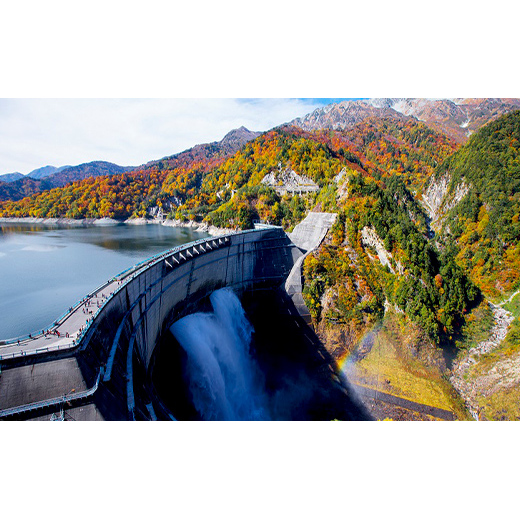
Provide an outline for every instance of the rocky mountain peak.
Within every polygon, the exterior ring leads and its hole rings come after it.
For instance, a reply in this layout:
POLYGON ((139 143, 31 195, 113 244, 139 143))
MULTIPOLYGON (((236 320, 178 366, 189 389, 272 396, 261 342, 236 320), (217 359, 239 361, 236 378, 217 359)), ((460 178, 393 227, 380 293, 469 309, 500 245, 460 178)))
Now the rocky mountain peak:
POLYGON ((308 130, 329 129, 342 130, 351 128, 355 125, 368 117, 393 118, 404 118, 411 117, 423 122, 432 129, 446 134, 459 143, 465 142, 472 133, 496 118, 520 107, 519 99, 504 98, 373 98, 368 100, 344 101, 319 108, 303 117, 294 120, 289 124, 308 130))
POLYGON ((336 130, 342 130, 351 128, 358 123, 369 117, 377 117, 401 119, 407 117, 399 112, 387 106, 375 106, 366 101, 358 100, 347 100, 341 102, 329 105, 325 107, 316 109, 306 116, 293 120, 289 124, 308 130, 314 130, 326 128, 336 130))
POLYGON ((224 138, 217 144, 227 152, 234 152, 241 148, 245 144, 250 141, 258 137, 262 133, 248 130, 246 127, 242 126, 240 128, 234 129, 227 133, 224 138))

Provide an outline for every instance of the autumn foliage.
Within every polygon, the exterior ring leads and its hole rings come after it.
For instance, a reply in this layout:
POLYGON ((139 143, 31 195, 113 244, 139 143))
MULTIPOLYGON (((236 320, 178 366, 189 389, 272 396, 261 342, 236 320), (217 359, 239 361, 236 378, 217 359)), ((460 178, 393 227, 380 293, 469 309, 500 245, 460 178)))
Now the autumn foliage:
POLYGON ((289 230, 312 209, 338 213, 338 218, 323 248, 306 259, 304 297, 315 320, 364 324, 377 321, 389 304, 409 315, 434 339, 457 330, 470 306, 479 298, 479 289, 487 295, 496 295, 519 286, 519 110, 501 118, 476 133, 463 147, 418 121, 369 118, 347 131, 322 130, 309 132, 292 127, 283 127, 264 133, 231 155, 213 145, 200 145, 181 154, 150 163, 137 170, 123 174, 90 178, 25 198, 0 204, 0 217, 108 218, 119 219, 150 217, 153 208, 172 218, 204 222, 225 228, 252 228, 256 220, 279 225, 289 230), (471 187, 464 199, 446 214, 442 229, 435 237, 421 202, 422 194, 431 177, 447 172, 452 176, 451 189, 463 181, 471 187), (320 187, 317 193, 281 195, 261 182, 265 175, 284 168, 311 179, 320 187), (390 267, 379 264, 377 252, 362 242, 363 228, 374 230, 389 256, 390 267))

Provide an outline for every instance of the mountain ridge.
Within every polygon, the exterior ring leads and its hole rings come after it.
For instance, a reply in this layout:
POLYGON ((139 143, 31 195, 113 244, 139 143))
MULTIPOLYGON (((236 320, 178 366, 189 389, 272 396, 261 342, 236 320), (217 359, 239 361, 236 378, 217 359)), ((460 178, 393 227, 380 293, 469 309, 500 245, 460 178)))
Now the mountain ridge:
POLYGON ((64 186, 69 183, 91 177, 97 177, 103 175, 111 175, 124 172, 135 167, 125 167, 103 161, 93 161, 79 165, 60 168, 56 171, 39 179, 34 179, 28 175, 10 183, 0 184, 0 201, 16 201, 39 192, 64 186))
POLYGON ((10 183, 0 181, 0 201, 16 201, 36 193, 58 187, 90 177, 98 177, 104 175, 111 175, 126 172, 130 172, 139 168, 150 168, 156 166, 160 168, 175 167, 182 164, 187 165, 196 161, 201 161, 219 157, 223 158, 234 153, 248 142, 258 137, 262 132, 251 131, 242 126, 228 132, 220 141, 197 145, 179 153, 146 163, 140 167, 122 167, 113 163, 102 161, 94 161, 74 166, 68 166, 56 167, 49 165, 34 170, 26 176, 21 175, 10 183))
POLYGON ((251 131, 242 126, 238 128, 230 130, 221 140, 208 143, 197 144, 181 152, 172 155, 166 156, 161 159, 149 161, 138 168, 149 168, 154 166, 169 167, 175 167, 183 164, 185 165, 194 161, 206 160, 218 157, 222 158, 236 152, 247 143, 255 139, 262 134, 261 132, 251 131))
POLYGON ((423 122, 433 129, 446 134, 459 143, 463 143, 467 141, 471 134, 489 122, 504 114, 519 108, 519 98, 440 98, 436 99, 422 98, 373 98, 368 100, 344 101, 320 108, 300 118, 297 118, 287 123, 308 130, 317 130, 324 129, 343 130, 351 128, 366 117, 375 116, 381 118, 391 118, 398 119, 411 117, 423 122))
POLYGON ((0 175, 0 183, 10 183, 24 178, 25 176, 19 172, 12 172, 14 173, 9 173, 0 175))
POLYGON ((35 169, 27 174, 27 176, 37 180, 47 177, 51 175, 59 172, 67 168, 71 168, 71 165, 67 165, 59 167, 57 167, 50 165, 46 165, 46 166, 35 169))

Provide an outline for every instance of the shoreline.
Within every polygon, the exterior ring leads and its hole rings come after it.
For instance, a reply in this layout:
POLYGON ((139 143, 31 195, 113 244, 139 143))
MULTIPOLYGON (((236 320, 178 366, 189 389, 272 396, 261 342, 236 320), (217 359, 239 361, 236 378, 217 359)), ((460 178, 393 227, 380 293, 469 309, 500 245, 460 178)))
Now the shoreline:
POLYGON ((151 224, 174 227, 192 228, 198 232, 205 232, 212 236, 224 235, 237 230, 234 229, 219 228, 205 223, 198 223, 194 221, 187 221, 183 222, 175 219, 164 219, 166 220, 138 218, 122 220, 118 220, 109 218, 89 219, 49 218, 23 217, 0 217, 0 224, 34 224, 53 225, 84 226, 112 226, 121 224, 136 225, 144 225, 151 224))

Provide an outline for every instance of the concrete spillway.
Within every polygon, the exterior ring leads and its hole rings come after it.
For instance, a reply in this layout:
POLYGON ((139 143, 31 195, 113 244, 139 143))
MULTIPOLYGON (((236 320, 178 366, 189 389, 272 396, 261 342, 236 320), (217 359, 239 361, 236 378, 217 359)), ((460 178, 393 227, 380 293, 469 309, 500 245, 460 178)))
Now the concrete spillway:
POLYGON ((308 252, 313 250, 322 242, 331 226, 333 225, 336 219, 336 214, 332 213, 316 212, 310 212, 303 221, 296 225, 293 231, 288 235, 293 243, 303 251, 308 252))
MULTIPOLYGON (((12 358, 5 354, 11 346, 0 348, 2 354, 0 384, 0 417, 20 419, 49 416, 65 404, 75 407, 77 419, 149 419, 157 416, 146 383, 154 351, 163 332, 176 320, 195 311, 200 303, 216 289, 229 286, 239 293, 253 289, 279 287, 287 278, 296 262, 308 248, 313 248, 322 240, 333 219, 327 214, 316 214, 295 234, 296 245, 279 227, 268 227, 195 242, 170 250, 130 270, 116 281, 110 281, 111 293, 85 329, 72 342, 64 343, 62 349, 41 347, 31 351, 30 345, 19 352, 14 349, 12 358)), ((76 310, 72 310, 68 319, 72 321, 76 310)))
POLYGON ((289 236, 293 243, 305 253, 298 258, 293 267, 285 282, 285 290, 291 299, 297 311, 309 325, 311 322, 311 316, 302 296, 303 273, 302 275, 303 264, 306 256, 315 250, 321 244, 330 228, 336 220, 336 214, 312 212, 308 214, 304 220, 298 224, 289 236))

